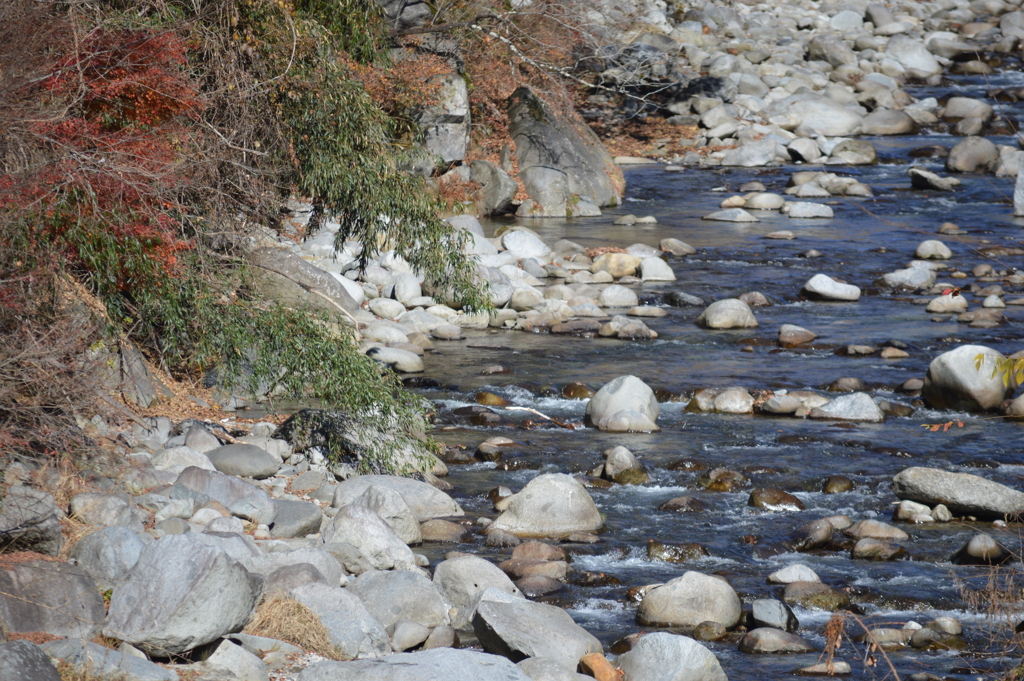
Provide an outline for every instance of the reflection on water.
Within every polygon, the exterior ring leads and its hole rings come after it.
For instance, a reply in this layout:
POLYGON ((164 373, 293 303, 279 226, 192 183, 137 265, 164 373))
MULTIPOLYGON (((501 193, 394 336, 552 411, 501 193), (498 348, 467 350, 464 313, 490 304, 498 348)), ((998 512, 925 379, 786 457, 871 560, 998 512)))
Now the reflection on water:
MULTIPOLYGON (((1023 222, 1011 216, 1011 178, 967 176, 955 195, 909 191, 909 149, 926 144, 953 145, 957 138, 934 136, 874 140, 883 164, 865 168, 826 167, 829 171, 855 175, 874 189, 875 197, 827 199, 835 212, 834 220, 792 220, 777 213, 756 213, 761 222, 739 225, 701 220, 746 181, 759 180, 771 191, 782 192, 792 171, 816 166, 757 169, 691 169, 675 173, 649 166, 627 171, 630 195, 624 206, 597 219, 539 220, 529 223, 550 245, 564 237, 588 246, 656 244, 664 237, 676 237, 699 249, 697 255, 672 261, 677 282, 636 287, 642 300, 657 304, 668 291, 684 291, 712 301, 757 289, 774 303, 755 311, 760 327, 741 331, 705 331, 693 325, 699 308, 669 308, 666 318, 645 320, 660 336, 652 342, 587 339, 498 331, 469 332, 465 342, 439 343, 426 372, 447 388, 424 393, 447 410, 473 402, 474 392, 487 390, 560 419, 582 421, 584 402, 542 396, 572 380, 596 388, 620 374, 635 374, 657 388, 686 396, 696 388, 742 386, 749 389, 822 388, 839 377, 863 378, 875 396, 909 405, 913 399, 892 391, 907 378, 922 377, 932 357, 966 342, 984 344, 1008 354, 1020 350, 1020 309, 1007 307, 1008 324, 994 329, 972 329, 949 320, 935 323, 913 294, 877 291, 872 284, 883 273, 904 267, 921 241, 940 237, 955 252, 951 264, 964 272, 986 261, 998 270, 1024 266, 1020 255, 989 260, 973 249, 990 244, 1019 246, 1023 222), (864 288, 865 294, 858 303, 813 303, 795 299, 804 282, 820 271, 864 288), (911 357, 897 361, 837 356, 833 349, 851 343, 879 345, 892 339, 906 343, 911 357), (782 323, 799 324, 819 334, 819 350, 778 352, 773 342, 782 323), (612 220, 625 213, 657 216, 658 225, 615 227, 612 220), (936 237, 936 229, 945 221, 957 222, 968 235, 936 237), (481 376, 480 370, 495 363, 512 369, 512 374, 481 376), (795 241, 763 239, 781 228, 795 232, 795 241), (818 259, 800 257, 811 248, 823 253, 818 259)), ((519 488, 539 472, 583 472, 598 464, 604 449, 621 443, 637 454, 652 474, 649 484, 592 491, 608 523, 601 544, 576 547, 576 568, 614 575, 620 586, 572 588, 559 603, 606 643, 637 630, 634 606, 625 601, 627 588, 671 579, 689 568, 725 574, 745 600, 780 593, 763 580, 768 573, 794 560, 808 563, 829 584, 853 590, 872 623, 926 621, 943 614, 975 622, 979 615, 964 611, 952 577, 977 573, 948 563, 949 555, 981 527, 1012 547, 1019 545, 1017 526, 1001 532, 977 523, 908 527, 910 560, 878 564, 850 560, 847 554, 798 555, 778 552, 780 539, 808 520, 833 514, 889 520, 895 499, 887 485, 895 473, 910 465, 952 467, 1021 487, 1021 424, 918 409, 914 416, 871 425, 685 413, 680 403, 663 405, 659 433, 644 435, 609 434, 588 430, 450 427, 434 434, 445 443, 473 448, 486 437, 503 434, 522 444, 516 451, 532 468, 504 472, 489 464, 453 467, 450 476, 470 517, 495 516, 484 494, 498 484, 519 488), (751 485, 777 487, 796 494, 808 508, 801 512, 768 514, 746 506, 747 492, 724 494, 698 490, 699 471, 670 471, 669 464, 685 456, 714 467, 751 468, 751 485), (644 544, 652 538, 705 544, 712 556, 686 567, 648 561, 644 544), (708 511, 678 515, 656 511, 660 503, 686 493, 707 501, 708 511), (830 496, 819 493, 825 476, 843 474, 857 482, 855 492, 830 496), (920 425, 946 421, 957 415, 967 426, 936 434, 920 425)), ((733 679, 751 679, 813 663, 818 655, 770 657, 739 654, 734 643, 710 644, 733 679)), ((908 652, 891 654, 901 673, 946 673, 963 662, 952 654, 908 652)), ((827 614, 799 611, 803 635, 819 645, 827 614)), ((526 413, 499 410, 511 423, 523 423, 526 413)), ((941 172, 941 161, 915 158, 914 162, 941 172)), ((473 550, 496 557, 478 538, 473 550)), ((1004 284, 1009 300, 1024 292, 1004 284)), ((983 647, 977 628, 967 638, 983 647)))

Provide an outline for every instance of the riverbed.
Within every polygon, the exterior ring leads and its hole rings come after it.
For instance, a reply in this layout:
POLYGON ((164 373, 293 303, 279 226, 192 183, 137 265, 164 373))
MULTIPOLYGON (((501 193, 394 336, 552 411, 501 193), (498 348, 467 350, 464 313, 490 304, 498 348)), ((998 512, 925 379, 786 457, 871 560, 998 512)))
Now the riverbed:
MULTIPOLYGON (((942 159, 909 158, 911 148, 935 144, 950 147, 960 138, 929 134, 900 138, 872 138, 881 161, 873 167, 798 165, 769 168, 691 168, 672 173, 660 164, 627 169, 628 194, 624 204, 599 218, 526 221, 549 245, 566 238, 588 247, 651 244, 672 236, 697 248, 696 255, 670 259, 677 281, 633 286, 643 302, 665 306, 667 317, 644 320, 659 338, 636 342, 496 330, 467 331, 465 341, 437 342, 424 375, 442 386, 419 391, 439 407, 435 439, 471 452, 486 438, 501 435, 518 442, 505 457, 516 460, 510 467, 489 463, 450 466, 449 480, 469 518, 495 518, 488 491, 502 485, 517 490, 540 472, 584 473, 600 463, 604 449, 621 444, 636 454, 651 476, 649 483, 590 490, 607 522, 600 543, 569 545, 575 570, 604 573, 620 583, 593 587, 572 585, 552 598, 606 645, 639 630, 629 588, 666 581, 690 570, 724 575, 745 601, 782 593, 764 580, 769 573, 794 561, 808 564, 830 585, 850 591, 868 625, 923 623, 944 614, 965 622, 965 637, 974 651, 994 652, 982 615, 965 607, 957 581, 980 579, 986 569, 951 565, 950 555, 980 529, 1019 551, 1019 525, 1003 529, 973 522, 908 526, 907 559, 885 563, 851 561, 848 552, 792 553, 781 547, 786 535, 809 520, 836 514, 890 521, 896 498, 888 486, 894 474, 909 466, 929 466, 977 474, 1020 488, 1024 471, 1021 424, 985 415, 934 411, 896 388, 909 378, 922 378, 933 357, 966 343, 986 345, 1009 355, 1021 349, 1021 307, 1006 307, 1007 323, 991 329, 971 328, 951 316, 926 313, 927 296, 878 289, 873 283, 880 275, 906 266, 921 240, 940 238, 954 253, 937 279, 963 288, 973 310, 982 303, 967 291, 973 266, 988 263, 997 271, 1024 267, 1024 256, 985 257, 977 249, 994 245, 1020 247, 1024 220, 1012 216, 1013 179, 962 175, 963 186, 954 193, 912 191, 906 171, 912 163, 943 174, 942 159), (739 386, 752 390, 823 389, 839 377, 860 377, 874 397, 915 408, 913 414, 872 425, 778 417, 687 413, 683 408, 695 389, 739 386), (561 421, 581 424, 586 402, 561 398, 560 387, 577 380, 595 389, 624 373, 635 375, 674 400, 661 403, 660 433, 611 435, 589 428, 525 427, 524 421, 544 422, 532 413, 495 408, 508 425, 479 428, 450 413, 473 403, 477 391, 487 391, 561 421), (793 220, 777 212, 755 211, 760 222, 737 224, 702 220, 745 183, 754 180, 781 194, 793 172, 812 168, 854 176, 875 190, 871 198, 832 197, 833 219, 793 220), (772 304, 755 308, 757 329, 710 331, 694 325, 701 308, 674 308, 661 301, 671 291, 682 291, 711 301, 759 290, 772 304), (806 510, 770 513, 746 506, 750 488, 734 493, 707 492, 697 482, 704 466, 744 471, 754 487, 775 487, 797 495, 806 510), (864 295, 855 303, 801 301, 800 286, 819 271, 862 287, 864 295), (692 563, 674 564, 647 560, 646 543, 650 540, 702 543, 712 555, 692 563), (835 350, 851 344, 880 346, 894 342, 910 354, 902 360, 839 356, 835 350), (780 324, 797 324, 820 335, 810 349, 781 350, 775 341, 780 324), (708 511, 679 514, 656 510, 665 500, 686 494, 708 503, 708 511), (856 483, 853 492, 827 495, 819 491, 828 475, 846 475, 856 483), (656 216, 657 225, 615 226, 612 221, 624 214, 656 216), (955 222, 966 234, 954 236, 935 234, 943 222, 955 222), (795 240, 765 239, 778 230, 792 230, 795 240), (482 370, 497 363, 511 373, 483 375, 482 370), (921 427, 953 421, 947 433, 921 427), (968 273, 966 280, 949 278, 953 269, 968 273), (813 248, 821 257, 802 257, 813 248)), ((787 673, 816 661, 819 653, 785 656, 747 655, 729 639, 707 644, 734 681, 787 673)), ((954 653, 910 651, 889 653, 901 676, 923 671, 949 676, 978 676, 972 665, 999 666, 999 661, 954 653)), ((796 608, 801 636, 824 648, 823 627, 830 613, 796 608)), ((845 647, 840 656, 852 662, 855 676, 885 676, 845 647)), ((482 534, 466 549, 501 561, 502 552, 484 547, 482 534)), ((963 79, 957 92, 983 96, 983 84, 963 79)), ((1024 295, 1024 289, 993 280, 1004 287, 1006 302, 1024 295)), ((424 547, 431 557, 439 560, 450 547, 424 547)), ((932 88, 915 96, 939 96, 951 88, 932 88)), ((488 236, 507 222, 485 223, 488 236)))

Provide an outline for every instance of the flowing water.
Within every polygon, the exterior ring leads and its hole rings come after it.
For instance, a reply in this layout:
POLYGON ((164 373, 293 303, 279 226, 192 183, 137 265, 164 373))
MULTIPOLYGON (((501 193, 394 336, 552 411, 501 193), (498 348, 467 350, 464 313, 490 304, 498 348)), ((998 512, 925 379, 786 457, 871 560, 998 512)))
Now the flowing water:
MULTIPOLYGON (((1006 308, 1007 324, 991 329, 971 329, 949 317, 937 323, 913 294, 880 291, 871 285, 881 274, 904 267, 921 241, 939 237, 954 250, 950 264, 969 273, 973 265, 988 263, 998 270, 1024 266, 1020 255, 988 259, 974 249, 989 245, 1020 246, 1024 221, 1012 217, 1013 179, 967 175, 956 193, 910 191, 908 150, 931 143, 951 147, 958 139, 940 135, 872 139, 883 162, 873 167, 825 167, 831 171, 855 176, 875 189, 874 198, 833 197, 834 220, 792 220, 777 213, 757 212, 760 223, 736 224, 701 220, 745 182, 756 179, 780 193, 792 172, 821 166, 665 171, 661 165, 627 170, 628 197, 623 206, 595 219, 528 222, 549 245, 564 237, 589 247, 657 243, 674 236, 699 249, 697 255, 671 260, 677 282, 636 286, 641 299, 658 305, 665 292, 682 291, 713 300, 761 290, 774 304, 754 309, 760 327, 738 331, 708 331, 693 324, 700 308, 668 308, 666 318, 645 320, 660 338, 644 342, 531 334, 518 331, 469 331, 465 342, 437 342, 425 375, 444 387, 421 391, 439 406, 438 440, 472 449, 486 438, 500 434, 516 440, 515 454, 530 467, 500 471, 493 462, 451 466, 449 476, 469 517, 496 517, 486 492, 502 484, 517 490, 540 472, 583 472, 599 464, 603 450, 621 443, 636 454, 652 476, 648 484, 590 490, 607 521, 599 544, 571 546, 574 568, 614 576, 622 584, 596 587, 571 586, 555 600, 606 645, 641 628, 634 621, 637 606, 626 598, 629 587, 665 581, 691 569, 725 575, 744 600, 780 595, 782 589, 765 583, 767 574, 792 562, 806 562, 830 585, 851 590, 871 626, 951 615, 966 623, 965 636, 975 650, 990 650, 980 614, 964 607, 955 580, 985 575, 985 569, 953 566, 948 557, 977 530, 988 531, 1012 548, 1020 545, 1018 526, 999 531, 982 522, 907 526, 909 559, 884 564, 851 560, 848 553, 794 554, 780 549, 782 538, 807 521, 833 514, 889 521, 896 499, 889 487, 892 476, 907 466, 930 466, 975 473, 1020 488, 1024 467, 1021 424, 917 407, 914 415, 873 425, 768 417, 685 413, 685 398, 698 388, 741 386, 751 390, 822 388, 839 377, 861 377, 875 396, 910 406, 914 399, 893 390, 908 378, 922 377, 934 356, 965 343, 985 344, 1007 354, 1020 350, 1022 308, 1006 308), (609 434, 595 430, 527 429, 520 427, 531 414, 497 409, 511 424, 495 428, 474 427, 451 415, 452 408, 473 404, 476 391, 486 390, 559 419, 582 422, 585 403, 553 396, 561 385, 580 380, 595 389, 623 373, 636 375, 652 386, 683 396, 683 401, 663 403, 658 434, 609 434), (766 513, 746 506, 748 493, 707 493, 696 483, 701 471, 671 470, 670 465, 683 457, 747 472, 753 486, 777 487, 796 494, 807 507, 801 512, 766 513), (819 271, 861 286, 865 293, 857 303, 822 303, 797 300, 801 285, 819 271), (648 561, 645 546, 649 539, 704 544, 712 555, 689 565, 648 561), (849 344, 881 345, 893 339, 908 344, 909 359, 837 356, 833 349, 849 344), (797 324, 820 334, 814 350, 779 350, 774 342, 779 325, 797 324), (706 501, 709 511, 679 514, 657 511, 662 502, 685 493, 706 501), (819 492, 824 478, 837 473, 856 481, 854 492, 830 495, 819 492), (657 216, 657 226, 615 227, 612 220, 626 213, 657 216), (935 235, 942 222, 955 221, 967 234, 957 237, 935 235), (943 434, 921 427, 954 419, 965 422, 943 434), (782 229, 794 231, 796 240, 764 239, 765 234, 782 229), (493 363, 509 368, 511 374, 481 375, 493 363), (814 248, 824 257, 799 257, 814 248)), ((709 644, 733 680, 787 673, 817 660, 818 654, 774 656, 739 654, 734 640, 709 644)), ((992 663, 953 653, 910 651, 889 654, 901 675, 922 671, 977 677, 971 666, 992 663)), ((828 614, 796 608, 802 635, 821 647, 828 614)), ((466 549, 502 561, 508 554, 485 548, 481 535, 466 549)), ((958 88, 969 95, 982 96, 985 84, 964 79, 958 88)), ((941 160, 913 159, 914 163, 944 174, 941 160)), ((844 647, 856 675, 871 675, 844 647)), ((939 88, 914 93, 922 97, 950 91, 939 88)), ((941 273, 938 280, 963 285, 975 281, 950 279, 941 273)), ((1007 301, 1024 292, 1005 285, 1007 301)), ((435 547, 431 558, 440 558, 447 548, 435 547)), ((1003 85, 1019 81, 1019 74, 1010 74, 1003 85)), ((966 293, 974 310, 982 301, 966 293)))

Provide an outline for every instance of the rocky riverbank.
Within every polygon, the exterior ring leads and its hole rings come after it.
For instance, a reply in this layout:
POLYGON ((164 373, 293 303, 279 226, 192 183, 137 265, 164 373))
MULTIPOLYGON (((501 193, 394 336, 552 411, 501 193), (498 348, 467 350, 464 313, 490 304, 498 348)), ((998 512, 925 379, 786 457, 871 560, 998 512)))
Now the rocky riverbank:
MULTIPOLYGON (((817 653, 830 643, 828 626, 817 613, 863 608, 857 594, 800 562, 756 573, 759 592, 727 569, 704 569, 709 548, 687 539, 685 528, 641 547, 647 559, 673 568, 671 577, 619 590, 637 626, 616 632, 616 642, 600 639, 573 620, 556 597, 569 583, 580 590, 615 589, 617 577, 585 567, 587 553, 625 530, 609 524, 603 491, 646 485, 657 473, 630 449, 665 425, 664 404, 684 399, 687 412, 789 423, 876 424, 924 409, 947 420, 969 412, 1024 412, 1000 378, 975 367, 976 356, 1004 357, 981 343, 932 355, 927 372, 881 387, 847 375, 821 390, 779 388, 751 378, 745 385, 703 388, 683 397, 662 392, 622 365, 604 385, 563 385, 562 395, 590 400, 580 420, 593 430, 626 438, 585 471, 531 472, 519 490, 495 483, 486 501, 465 498, 444 478, 450 469, 497 461, 497 471, 529 469, 511 454, 520 443, 474 431, 475 450, 446 447, 437 460, 418 448, 408 460, 422 470, 410 477, 355 475, 291 426, 229 416, 266 396, 217 394, 223 421, 148 417, 125 429, 95 420, 82 423, 113 442, 110 456, 77 473, 7 461, 0 504, 0 624, 0 681, 57 679, 54 665, 125 679, 583 679, 722 679, 724 649, 744 655, 817 653)), ((963 136, 945 160, 945 172, 1016 176, 1023 151, 985 139, 1011 132, 993 100, 914 98, 908 83, 940 84, 942 72, 982 74, 1013 63, 1024 32, 1024 16, 1013 3, 981 2, 705 6, 676 18, 649 11, 650 27, 629 43, 654 82, 678 72, 694 78, 664 101, 696 150, 667 160, 664 172, 684 172, 684 165, 754 167, 793 163, 822 164, 809 172, 794 168, 785 191, 752 180, 705 217, 721 225, 771 219, 836 221, 834 197, 870 198, 871 185, 833 170, 878 161, 874 144, 851 136, 946 131, 963 136)), ((438 369, 466 334, 532 332, 649 344, 658 340, 657 320, 686 309, 704 334, 759 328, 758 316, 778 297, 859 306, 867 296, 902 294, 898 303, 977 332, 1003 327, 1023 278, 1006 267, 956 260, 947 243, 929 237, 900 255, 907 263, 857 287, 830 261, 792 291, 747 291, 712 301, 679 290, 655 297, 645 289, 673 282, 698 250, 673 237, 617 248, 543 239, 528 221, 502 225, 489 236, 476 218, 461 215, 448 221, 464 232, 497 310, 485 316, 445 306, 442 292, 422 291, 422 278, 391 250, 359 267, 360 243, 335 250, 332 224, 308 239, 298 239, 313 207, 294 202, 284 233, 266 232, 251 244, 251 261, 265 273, 262 284, 280 300, 324 306, 352 318, 366 354, 408 376, 438 369)), ((913 559, 985 566, 1011 561, 1014 551, 993 535, 1024 509, 1022 492, 978 474, 947 470, 933 461, 903 467, 871 492, 898 498, 891 520, 860 507, 801 519, 810 494, 843 495, 858 486, 848 475, 828 475, 818 489, 800 491, 762 480, 766 471, 683 459, 677 470, 694 471, 692 490, 646 509, 676 518, 700 517, 708 508, 703 492, 726 494, 758 514, 800 517, 794 532, 772 544, 744 535, 762 556, 790 554, 867 566, 913 559), (919 528, 959 526, 971 528, 955 550, 939 556, 918 553, 919 528)), ((921 607, 912 619, 887 617, 884 605, 866 637, 885 650, 956 651, 981 646, 971 623, 921 607)), ((620 199, 613 183, 579 191, 570 171, 538 162, 524 180, 530 197, 520 215, 589 214, 620 199)), ((816 329, 785 323, 740 348, 821 352, 816 329)), ((480 393, 474 405, 442 414, 442 422, 508 427, 500 395, 480 393)), ((883 344, 845 343, 835 354, 893 364, 908 359, 910 347, 896 340, 883 344)), ((906 191, 955 192, 958 180, 924 168, 909 168, 906 191)), ((490 201, 507 209, 514 189, 496 169, 474 162, 468 171, 494 191, 490 201)), ((619 216, 641 235, 659 216, 619 216)), ((155 404, 155 390, 132 389, 136 404, 155 404)), ((797 227, 769 233, 773 244, 794 238, 797 227)), ((828 667, 800 663, 786 671, 820 674, 828 667)), ((139 369, 134 387, 159 380, 139 369)), ((938 236, 958 234, 957 225, 943 225, 938 236)), ((926 663, 915 681, 932 679, 926 663)), ((947 151, 923 144, 921 155, 947 151)), ((830 671, 853 671, 840 659, 830 671)))

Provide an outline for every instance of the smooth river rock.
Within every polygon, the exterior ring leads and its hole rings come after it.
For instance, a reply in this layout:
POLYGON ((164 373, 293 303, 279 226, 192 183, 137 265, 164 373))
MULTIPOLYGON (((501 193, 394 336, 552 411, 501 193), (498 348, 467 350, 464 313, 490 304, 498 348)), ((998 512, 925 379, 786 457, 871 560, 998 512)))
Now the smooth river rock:
POLYGON ((625 675, 625 681, 727 681, 727 677, 715 655, 707 648, 691 638, 666 632, 654 632, 641 637, 634 645, 631 650, 619 656, 618 665, 625 675))
POLYGON ((742 612, 741 604, 738 596, 725 579, 691 571, 681 576, 648 590, 640 604, 636 618, 638 623, 645 626, 695 626, 705 621, 716 621, 729 629, 739 622, 742 612))
POLYGON ((626 375, 614 379, 600 388, 588 403, 585 413, 585 420, 588 425, 597 427, 602 430, 630 430, 645 431, 658 430, 656 422, 661 410, 652 389, 640 379, 634 376, 626 375), (633 428, 620 428, 616 417, 619 413, 627 417, 633 428))
POLYGON ((543 474, 534 478, 518 493, 509 498, 507 509, 487 527, 487 531, 502 530, 520 537, 544 537, 559 538, 575 532, 592 532, 601 528, 603 524, 600 512, 586 488, 572 476, 564 474, 543 474))
POLYGON ((751 328, 759 326, 748 304, 736 298, 730 298, 714 302, 703 311, 696 321, 698 325, 711 329, 751 328))
POLYGON ((953 513, 986 518, 996 518, 1024 513, 1024 493, 1004 485, 978 476, 965 473, 955 473, 935 468, 913 467, 902 471, 893 478, 892 490, 901 499, 908 499, 932 506, 942 503, 953 513))
POLYGON ((1006 398, 1012 394, 1014 385, 1012 379, 1009 386, 1004 386, 1001 376, 992 374, 996 364, 1005 357, 994 349, 978 345, 964 345, 941 354, 930 363, 922 390, 922 397, 931 408, 970 411, 986 411, 998 408, 1006 398), (978 355, 984 355, 984 360, 980 367, 976 366, 978 355))

